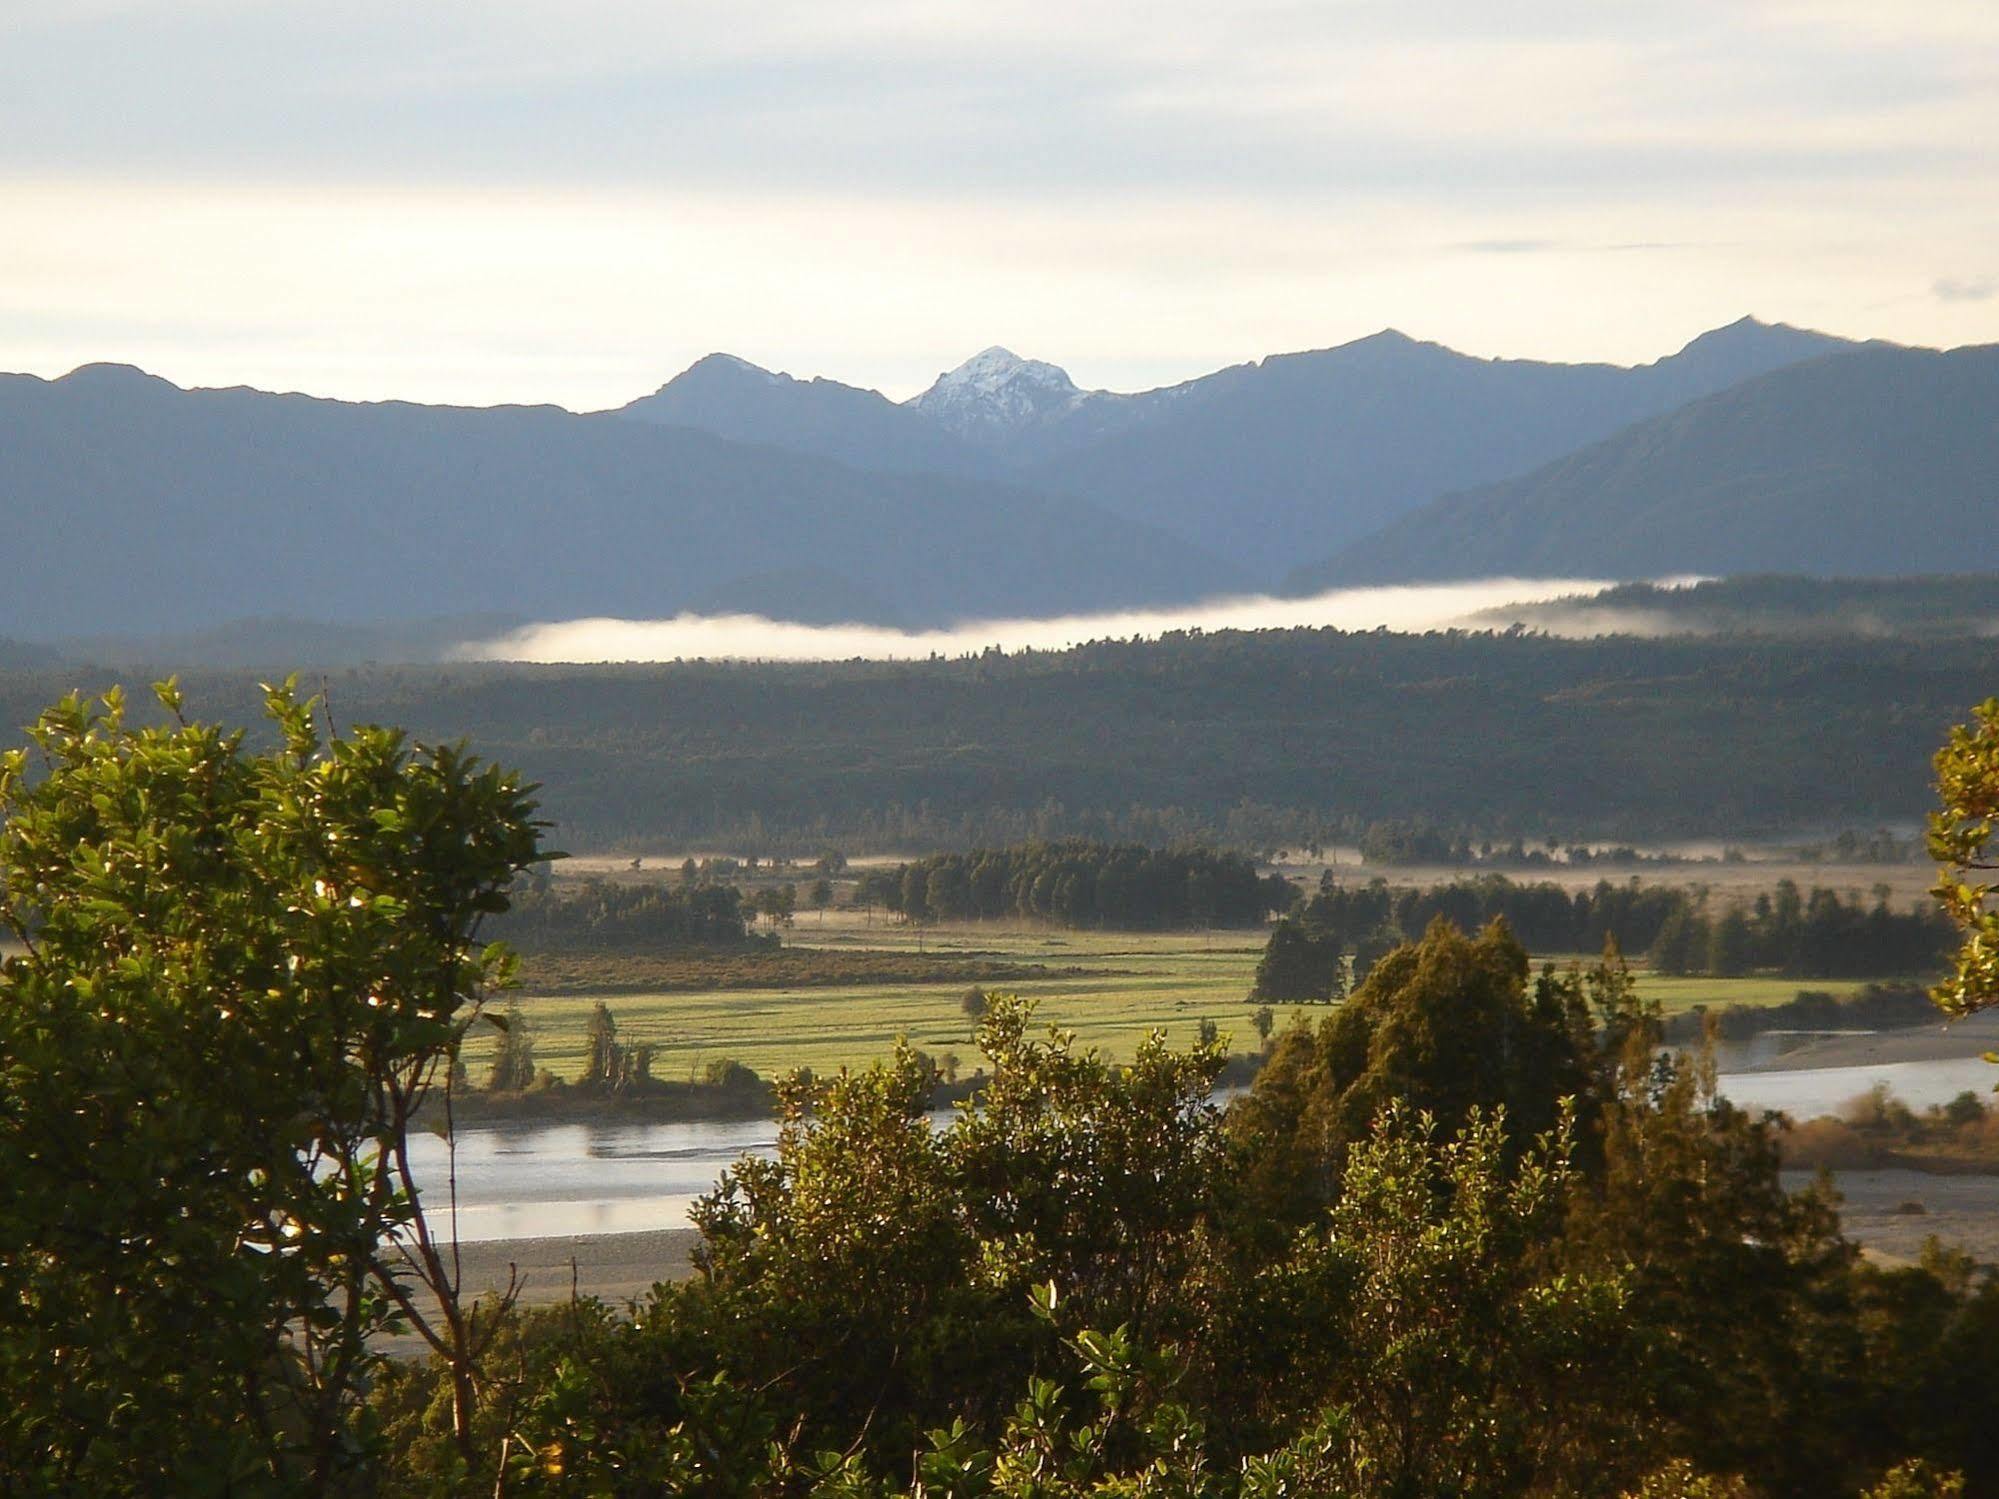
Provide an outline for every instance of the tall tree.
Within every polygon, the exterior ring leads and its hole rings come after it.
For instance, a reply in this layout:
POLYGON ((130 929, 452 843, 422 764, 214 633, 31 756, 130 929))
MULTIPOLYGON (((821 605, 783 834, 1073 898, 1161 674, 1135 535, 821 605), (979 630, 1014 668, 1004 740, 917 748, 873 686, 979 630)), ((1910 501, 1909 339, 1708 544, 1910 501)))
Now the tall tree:
POLYGON ((1948 976, 1932 991, 1937 1004, 1949 1014, 1962 1016, 1999 1003, 1999 912, 1987 904, 1995 886, 1983 876, 1999 867, 1993 846, 1999 812, 1999 698, 1991 698, 1974 709, 1971 724, 1956 726, 1934 760, 1941 806, 1929 818, 1929 847, 1941 867, 1934 894, 1960 930, 1962 940, 1948 976))
POLYGON ((455 1246, 438 1238, 423 1213, 409 1151, 409 1123, 436 1088, 448 1095, 459 1044, 509 960, 475 939, 517 875, 541 858, 529 787, 453 747, 411 747, 397 731, 365 727, 328 739, 288 684, 266 696, 278 747, 253 752, 242 733, 184 720, 178 688, 160 683, 161 726, 134 728, 116 691, 96 707, 72 696, 43 714, 29 733, 35 749, 0 759, 0 917, 22 949, 0 969, 0 1416, 0 1489, 19 1492, 329 1492, 360 1457, 348 1419, 375 1362, 369 1339, 390 1327, 412 1326, 446 1364, 455 1432, 469 1444, 483 1329, 459 1302, 455 1246))

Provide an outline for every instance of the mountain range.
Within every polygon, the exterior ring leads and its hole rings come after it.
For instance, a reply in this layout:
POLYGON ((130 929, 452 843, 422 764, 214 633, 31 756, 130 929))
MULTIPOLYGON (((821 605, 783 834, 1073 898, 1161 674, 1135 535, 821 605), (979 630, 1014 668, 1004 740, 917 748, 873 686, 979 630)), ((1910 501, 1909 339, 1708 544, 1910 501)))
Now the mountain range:
POLYGON ((1304 558, 1330 554, 1438 495, 1522 473, 1631 424, 1774 369, 1855 346, 1827 335, 1746 319, 1699 337, 1673 356, 1636 368, 1474 358, 1391 330, 1331 349, 1275 356, 1133 396, 1082 390, 1057 366, 986 349, 905 404, 824 379, 802 382, 713 355, 619 414, 651 421, 673 421, 886 472, 935 471, 1010 478, 1046 493, 1089 500, 1133 521, 1163 527, 1270 583, 1304 558))
POLYGON ((1641 367, 1475 358, 1389 330, 1331 349, 1272 356, 1158 390, 1129 394, 1082 389, 1060 367, 988 348, 905 402, 829 379, 796 379, 717 353, 620 410, 580 415, 553 406, 476 408, 345 402, 243 389, 186 390, 127 366, 89 365, 57 380, 0 375, 0 509, 23 565, 0 601, 0 635, 36 640, 88 637, 110 654, 151 638, 243 658, 249 638, 217 629, 254 617, 294 651, 307 649, 300 621, 334 621, 320 655, 417 648, 450 618, 753 612, 801 620, 922 626, 980 617, 1087 612, 1250 591, 1515 573, 1635 578, 1757 569, 1854 576, 1999 567, 1984 543, 1998 495, 1999 349, 1912 350, 1743 319, 1641 367))
POLYGON ((1486 575, 1640 578, 1680 574, 1792 573, 1853 576, 1999 571, 1999 345, 1943 351, 1874 346, 1776 371, 1638 424, 1514 479, 1438 499, 1290 580, 1290 590, 1306 594, 1331 586, 1486 575))
POLYGON ((1243 579, 1193 544, 1083 502, 983 479, 873 473, 772 447, 737 443, 700 431, 541 407, 461 408, 344 402, 239 389, 187 391, 125 366, 88 366, 58 380, 0 376, 0 507, 18 564, 0 601, 0 633, 34 638, 198 631, 255 615, 363 623, 489 612, 549 619, 605 614, 646 617, 727 606, 735 579, 757 591, 745 606, 769 606, 773 574, 880 601, 882 614, 916 624, 985 615, 1064 612, 1086 597, 1112 606, 1181 600, 1243 579))

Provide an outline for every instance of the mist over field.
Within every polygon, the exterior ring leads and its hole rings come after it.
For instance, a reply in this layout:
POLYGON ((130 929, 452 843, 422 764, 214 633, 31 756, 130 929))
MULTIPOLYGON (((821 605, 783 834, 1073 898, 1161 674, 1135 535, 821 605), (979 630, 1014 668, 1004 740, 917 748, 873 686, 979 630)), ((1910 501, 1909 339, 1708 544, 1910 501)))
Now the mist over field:
POLYGON ((1614 585, 1602 580, 1495 578, 1452 583, 1336 589, 1300 599, 1255 595, 1213 599, 1175 608, 969 621, 942 629, 911 631, 865 625, 807 625, 750 614, 687 615, 655 620, 592 618, 542 623, 460 649, 462 659, 558 663, 658 661, 704 658, 798 661, 916 658, 963 655, 994 647, 1009 651, 1062 649, 1093 640, 1158 636, 1176 631, 1281 629, 1307 627, 1414 632, 1455 627, 1502 630, 1510 624, 1508 608, 1595 595, 1614 585))

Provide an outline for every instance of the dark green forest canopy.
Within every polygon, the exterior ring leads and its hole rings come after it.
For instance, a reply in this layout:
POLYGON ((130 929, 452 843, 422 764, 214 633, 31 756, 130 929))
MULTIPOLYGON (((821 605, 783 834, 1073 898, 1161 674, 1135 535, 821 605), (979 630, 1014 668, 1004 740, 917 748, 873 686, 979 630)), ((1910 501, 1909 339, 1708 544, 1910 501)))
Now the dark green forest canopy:
MULTIPOLYGON (((1351 633, 1299 630, 1171 635, 1154 642, 1102 642, 1071 650, 900 663, 762 664, 696 662, 633 666, 368 668, 323 678, 335 722, 395 721, 425 740, 463 736, 539 781, 564 847, 701 840, 806 852, 830 838, 852 847, 962 847, 1072 834, 1162 844, 1204 838, 1245 846, 1351 834, 1379 817, 1418 817, 1491 835, 1645 838, 1724 831, 1739 834, 1918 817, 1927 805, 1930 750, 1966 706, 1991 692, 1996 658, 1992 641, 1557 640, 1525 635, 1351 633)), ((0 717, 19 725, 63 688, 106 686, 86 673, 0 673, 0 717)), ((191 674, 188 700, 207 716, 254 723, 260 699, 247 674, 191 674)))

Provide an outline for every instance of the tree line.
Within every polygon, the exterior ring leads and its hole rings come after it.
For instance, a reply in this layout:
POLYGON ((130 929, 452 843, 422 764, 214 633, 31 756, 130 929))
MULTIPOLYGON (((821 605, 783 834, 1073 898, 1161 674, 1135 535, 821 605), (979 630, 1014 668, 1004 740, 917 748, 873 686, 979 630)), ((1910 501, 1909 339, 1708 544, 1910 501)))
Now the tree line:
POLYGON ((1136 930, 1257 926, 1295 901, 1297 892, 1280 875, 1259 876, 1255 864, 1243 855, 1196 847, 1162 849, 1067 840, 943 854, 862 876, 856 899, 917 920, 1028 918, 1071 926, 1136 930))
MULTIPOLYGON (((569 847, 641 843, 785 853, 991 846, 1074 836, 1159 846, 1192 841, 1249 850, 1357 840, 1372 822, 1418 821, 1491 839, 1635 840, 1903 821, 1922 811, 1927 756, 1963 706, 1989 687, 1990 644, 1979 640, 1558 639, 1459 633, 1411 635, 1298 630, 1206 633, 953 660, 821 663, 682 662, 640 666, 357 668, 327 678, 344 721, 400 723, 424 743, 470 739, 544 786, 545 812, 569 847)), ((260 702, 252 673, 203 673, 189 683, 228 722, 254 723, 260 702)), ((72 681, 30 672, 0 674, 0 720, 23 724, 72 681)))
POLYGON ((1673 910, 1648 946, 1651 965, 1661 973, 1736 976, 1759 970, 1799 978, 1872 977, 1939 972, 1954 938, 1950 922, 1932 907, 1897 913, 1890 908, 1885 886, 1870 901, 1844 898, 1835 890, 1814 887, 1807 895, 1788 879, 1748 904, 1732 904, 1718 913, 1689 902, 1673 910))
POLYGON ((1768 1031, 1853 1029, 1858 1030, 1892 1029, 1934 1022, 1937 1010, 1929 994, 1919 986, 1903 983, 1869 983, 1858 992, 1842 998, 1824 990, 1800 990, 1792 1000, 1779 1004, 1755 1006, 1735 1003, 1717 1011, 1699 1004, 1666 1019, 1662 1033, 1669 1044, 1698 1045, 1711 1022, 1718 1040, 1743 1041, 1768 1031))
POLYGON ((492 933, 526 950, 632 948, 659 950, 742 947, 758 941, 749 928, 756 911, 737 886, 712 882, 635 884, 591 879, 565 890, 544 881, 526 881, 510 895, 509 909, 492 920, 492 933))
POLYGON ((1380 878, 1363 885, 1341 884, 1326 876, 1317 892, 1275 925, 1258 968, 1252 998, 1268 1002, 1316 1002, 1338 997, 1362 977, 1380 956, 1423 932, 1439 916, 1469 931, 1502 919, 1527 947, 1542 954, 1599 951, 1611 937, 1627 952, 1644 953, 1655 970, 1673 975, 1738 976, 1756 971, 1803 979, 1889 977, 1939 971, 1952 942, 1951 924, 1932 908, 1893 912, 1883 889, 1870 902, 1818 887, 1806 893, 1788 879, 1747 903, 1731 903, 1718 914, 1704 889, 1599 881, 1593 888, 1572 891, 1551 882, 1520 883, 1495 874, 1429 886, 1393 887, 1380 878))

